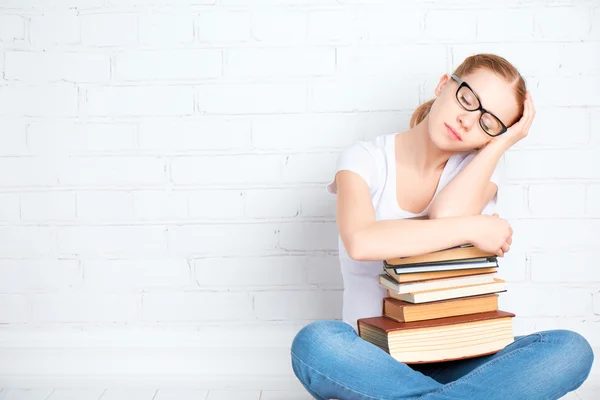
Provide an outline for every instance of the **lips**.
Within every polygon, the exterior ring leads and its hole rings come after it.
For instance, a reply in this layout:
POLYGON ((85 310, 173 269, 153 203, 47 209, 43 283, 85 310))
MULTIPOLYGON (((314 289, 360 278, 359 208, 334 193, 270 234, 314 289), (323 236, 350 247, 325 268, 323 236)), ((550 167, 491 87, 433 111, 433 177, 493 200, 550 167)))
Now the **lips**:
POLYGON ((449 133, 455 137, 455 139, 459 140, 463 140, 462 139, 458 133, 451 127, 447 124, 445 124, 446 128, 448 129, 449 133))

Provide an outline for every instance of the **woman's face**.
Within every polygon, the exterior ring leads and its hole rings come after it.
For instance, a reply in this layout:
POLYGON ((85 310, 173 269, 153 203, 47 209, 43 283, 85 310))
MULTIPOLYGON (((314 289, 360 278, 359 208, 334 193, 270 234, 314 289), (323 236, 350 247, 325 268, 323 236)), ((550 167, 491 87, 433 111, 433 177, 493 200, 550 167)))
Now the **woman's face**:
MULTIPOLYGON (((429 114, 429 133, 432 140, 440 149, 454 152, 471 150, 480 148, 492 139, 482 128, 479 121, 483 111, 468 111, 462 107, 455 95, 460 84, 449 75, 445 74, 441 78, 435 90, 437 98, 433 105, 429 114)), ((479 99, 481 106, 494 115, 508 128, 519 119, 519 107, 516 100, 513 87, 502 78, 488 70, 480 69, 466 75, 458 77, 469 85, 479 99)), ((477 99, 468 97, 470 93, 463 90, 459 96, 463 102, 477 106, 477 99)), ((488 116, 484 116, 484 125, 489 125, 488 116)))

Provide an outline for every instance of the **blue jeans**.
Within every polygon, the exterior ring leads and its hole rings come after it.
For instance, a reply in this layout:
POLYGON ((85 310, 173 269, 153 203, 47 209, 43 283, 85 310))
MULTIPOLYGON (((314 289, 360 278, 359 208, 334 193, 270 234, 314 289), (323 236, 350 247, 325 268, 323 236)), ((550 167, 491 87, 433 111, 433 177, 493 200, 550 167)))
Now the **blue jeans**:
POLYGON ((309 324, 301 329, 294 339, 291 350, 292 366, 295 374, 313 397, 318 400, 337 398, 342 400, 353 399, 386 400, 448 400, 483 399, 488 400, 557 399, 578 388, 588 378, 594 358, 593 351, 586 339, 576 332, 565 330, 551 330, 515 337, 515 341, 495 354, 468 359, 436 363, 406 365, 396 360, 383 350, 359 337, 354 329, 347 323, 334 320, 321 320, 309 324))

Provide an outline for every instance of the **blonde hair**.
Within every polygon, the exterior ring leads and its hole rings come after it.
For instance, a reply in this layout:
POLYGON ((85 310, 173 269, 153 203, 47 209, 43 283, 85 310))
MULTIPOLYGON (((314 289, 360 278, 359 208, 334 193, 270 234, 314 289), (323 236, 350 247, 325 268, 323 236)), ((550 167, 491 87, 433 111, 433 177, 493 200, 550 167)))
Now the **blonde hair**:
MULTIPOLYGON (((519 106, 519 117, 523 112, 523 103, 525 99, 526 90, 526 84, 522 76, 512 64, 502 57, 492 54, 483 53, 485 54, 478 54, 467 57, 454 72, 457 76, 461 77, 480 69, 485 69, 493 72, 504 79, 509 83, 513 85, 516 99, 519 106)), ((410 128, 414 127, 424 120, 430 111, 435 99, 431 99, 418 107, 414 112, 410 120, 410 128)))

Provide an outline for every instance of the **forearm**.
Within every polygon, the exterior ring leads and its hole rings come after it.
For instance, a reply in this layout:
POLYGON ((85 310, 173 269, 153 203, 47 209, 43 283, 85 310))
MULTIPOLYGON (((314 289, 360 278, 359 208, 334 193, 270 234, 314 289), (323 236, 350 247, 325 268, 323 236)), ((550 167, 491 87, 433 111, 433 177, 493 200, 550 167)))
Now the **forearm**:
POLYGON ((486 197, 488 184, 493 173, 501 157, 505 150, 500 146, 496 146, 492 143, 485 147, 438 193, 429 209, 429 214, 431 218, 478 215, 485 206, 488 200, 486 197))
POLYGON ((373 261, 421 254, 444 249, 470 242, 471 235, 470 222, 470 217, 453 217, 431 220, 417 220, 407 219, 375 221, 353 235, 347 250, 352 258, 362 261, 373 261))

